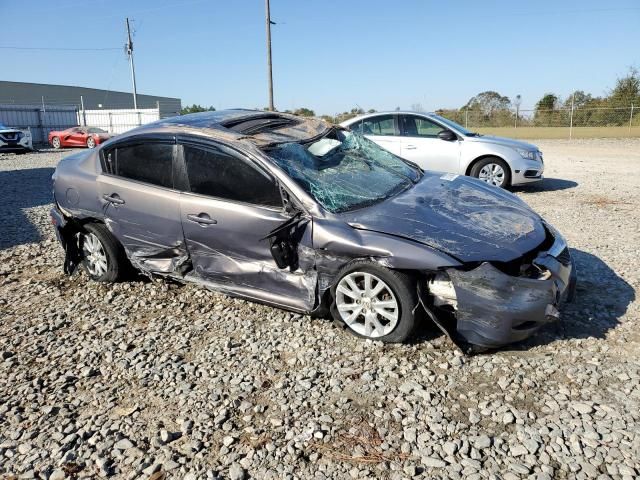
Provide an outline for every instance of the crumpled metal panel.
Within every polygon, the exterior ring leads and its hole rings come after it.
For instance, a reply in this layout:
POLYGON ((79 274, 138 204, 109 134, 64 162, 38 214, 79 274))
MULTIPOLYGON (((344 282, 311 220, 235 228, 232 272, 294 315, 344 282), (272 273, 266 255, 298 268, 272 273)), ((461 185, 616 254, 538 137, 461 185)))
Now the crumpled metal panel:
POLYGON ((415 187, 384 202, 359 210, 338 214, 341 218, 358 228, 394 234, 420 242, 452 255, 462 261, 510 261, 535 248, 545 240, 546 233, 539 216, 514 195, 476 180, 465 177, 425 172, 424 176, 415 187))
POLYGON ((534 262, 546 268, 550 274, 548 278, 535 279, 508 275, 502 272, 487 262, 472 270, 466 271, 453 268, 446 270, 453 284, 457 298, 457 333, 469 343, 490 347, 500 346, 526 338, 536 329, 545 323, 556 319, 556 308, 569 284, 573 265, 563 265, 550 255, 543 253, 534 262))
POLYGON ((244 297, 306 312, 311 311, 316 305, 316 295, 317 273, 313 266, 315 262, 315 255, 312 249, 302 246, 298 246, 298 255, 300 259, 300 265, 296 270, 278 269, 272 261, 265 260, 261 261, 247 257, 241 258, 237 255, 232 256, 218 250, 213 249, 206 245, 201 245, 198 262, 193 271, 185 277, 185 280, 203 284, 207 287, 233 295, 240 295, 244 297))

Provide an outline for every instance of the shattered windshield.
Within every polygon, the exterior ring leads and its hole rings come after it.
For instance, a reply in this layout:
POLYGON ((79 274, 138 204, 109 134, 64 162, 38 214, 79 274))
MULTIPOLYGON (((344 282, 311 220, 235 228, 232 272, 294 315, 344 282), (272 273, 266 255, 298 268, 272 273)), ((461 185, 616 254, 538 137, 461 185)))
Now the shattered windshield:
POLYGON ((286 143, 270 148, 266 153, 293 179, 325 208, 331 212, 337 213, 377 203, 406 189, 418 181, 422 174, 421 169, 402 160, 360 135, 351 132, 332 130, 325 137, 311 143, 286 143))

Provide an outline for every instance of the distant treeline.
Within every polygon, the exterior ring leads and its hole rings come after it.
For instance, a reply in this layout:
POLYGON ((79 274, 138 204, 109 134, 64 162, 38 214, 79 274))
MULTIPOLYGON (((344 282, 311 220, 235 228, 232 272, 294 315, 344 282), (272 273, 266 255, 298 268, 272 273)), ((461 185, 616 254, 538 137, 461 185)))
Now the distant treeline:
MULTIPOLYGON (((572 119, 573 126, 619 126, 628 125, 633 113, 633 126, 640 125, 640 74, 636 68, 630 68, 626 76, 617 79, 614 87, 605 96, 599 97, 577 90, 564 99, 554 93, 546 93, 535 105, 534 109, 521 109, 522 99, 518 94, 513 100, 494 91, 485 91, 471 98, 465 105, 458 109, 437 109, 436 113, 464 125, 490 127, 533 126, 567 126, 572 119)), ((358 107, 335 115, 324 115, 320 117, 332 123, 340 123, 348 119, 364 113, 375 113, 375 109, 365 109, 358 107)), ((315 112, 308 108, 303 107, 293 110, 286 110, 287 113, 303 116, 316 116, 315 112)), ((215 109, 211 107, 206 108, 198 105, 183 108, 181 114, 215 109)), ((421 104, 412 104, 410 110, 423 111, 421 104)))

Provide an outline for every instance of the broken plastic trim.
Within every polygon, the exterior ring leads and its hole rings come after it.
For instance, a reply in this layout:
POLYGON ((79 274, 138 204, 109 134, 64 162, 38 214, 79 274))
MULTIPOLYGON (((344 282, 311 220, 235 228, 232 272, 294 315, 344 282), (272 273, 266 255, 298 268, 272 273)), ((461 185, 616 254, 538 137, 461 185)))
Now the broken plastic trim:
MULTIPOLYGON (((426 304, 424 300, 427 294, 424 290, 422 278, 417 283, 417 295, 419 300, 419 304, 424 310, 429 319, 450 339, 452 343, 462 351, 466 355, 483 352, 485 348, 468 343, 464 339, 456 330, 456 323, 454 322, 452 326, 442 321, 426 304)), ((417 307, 414 308, 414 314, 417 307)))
POLYGON ((304 226, 309 222, 308 218, 303 216, 303 211, 297 211, 292 217, 274 229, 266 236, 260 239, 262 241, 269 240, 270 244, 270 250, 276 264, 281 269, 289 268, 293 272, 299 268, 298 246, 304 232, 304 226))

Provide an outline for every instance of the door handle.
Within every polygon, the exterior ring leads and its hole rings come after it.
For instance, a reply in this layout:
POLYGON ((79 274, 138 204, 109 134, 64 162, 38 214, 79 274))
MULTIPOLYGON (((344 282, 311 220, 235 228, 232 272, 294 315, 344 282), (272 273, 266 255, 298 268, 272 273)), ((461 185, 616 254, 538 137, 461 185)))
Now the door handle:
POLYGON ((188 220, 198 223, 204 226, 205 225, 212 225, 217 224, 217 220, 211 218, 208 214, 204 213, 201 213, 197 215, 195 214, 188 214, 187 216, 188 220))
POLYGON ((105 194, 103 197, 107 202, 117 205, 121 205, 126 203, 125 202, 122 198, 120 198, 118 194, 114 193, 110 195, 105 194))
POLYGON ((414 145, 406 145, 402 148, 409 150, 415 150, 416 148, 416 146, 414 145))

